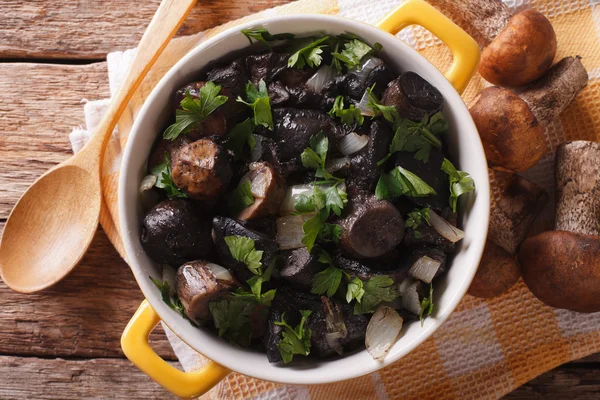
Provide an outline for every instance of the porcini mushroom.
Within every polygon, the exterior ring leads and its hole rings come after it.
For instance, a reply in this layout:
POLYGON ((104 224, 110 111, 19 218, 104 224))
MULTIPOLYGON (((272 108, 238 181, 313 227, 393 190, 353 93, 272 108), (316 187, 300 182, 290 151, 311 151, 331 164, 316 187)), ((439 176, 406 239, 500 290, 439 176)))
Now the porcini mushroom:
POLYGON ((546 192, 530 181, 517 175, 499 171, 493 171, 500 190, 500 194, 491 212, 488 236, 482 259, 475 277, 469 289, 468 293, 474 296, 484 298, 496 297, 507 291, 516 284, 520 276, 520 267, 516 258, 516 254, 535 218, 542 209, 548 198, 546 192))
POLYGON ((427 0, 433 5, 439 8, 475 39, 483 50, 479 67, 479 72, 483 78, 495 85, 511 87, 517 87, 525 85, 542 76, 552 64, 557 48, 556 34, 549 20, 541 13, 532 9, 522 11, 513 16, 510 9, 499 0, 427 0))
POLYGON ((520 248, 519 259, 522 265, 523 279, 534 295, 543 302, 551 306, 579 312, 600 312, 600 173, 598 169, 600 162, 600 143, 584 141, 575 141, 562 144, 556 151, 556 171, 557 201, 555 231, 546 232, 526 240, 520 248))
POLYGON ((470 106, 470 112, 480 135, 489 165, 517 172, 526 170, 536 164, 547 151, 547 147, 543 129, 563 111, 583 88, 587 85, 588 75, 579 57, 566 57, 551 68, 547 74, 517 94, 509 90, 498 87, 490 87, 483 90, 474 98, 470 106))

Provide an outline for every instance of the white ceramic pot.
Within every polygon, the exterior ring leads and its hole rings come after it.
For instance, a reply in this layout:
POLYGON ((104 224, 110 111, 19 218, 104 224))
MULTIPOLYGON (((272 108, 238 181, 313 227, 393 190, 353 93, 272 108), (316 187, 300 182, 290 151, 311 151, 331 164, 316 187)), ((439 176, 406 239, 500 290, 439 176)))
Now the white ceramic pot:
POLYGON ((120 224, 129 264, 146 299, 123 334, 122 345, 125 354, 133 363, 168 390, 181 397, 192 397, 204 393, 226 376, 231 370, 256 378, 290 384, 320 384, 353 378, 375 371, 400 359, 432 335, 450 315, 465 294, 477 269, 486 239, 490 204, 487 165, 480 139, 469 113, 459 94, 465 87, 475 70, 479 59, 479 48, 468 35, 433 8, 420 0, 409 0, 375 26, 335 16, 313 15, 292 15, 269 18, 235 27, 220 34, 192 50, 168 72, 152 92, 136 119, 123 156, 119 189, 120 224), (269 363, 265 354, 233 346, 208 331, 195 328, 165 304, 148 276, 162 278, 161 268, 147 256, 140 245, 139 230, 143 218, 138 189, 145 172, 147 159, 155 138, 172 112, 170 101, 175 90, 193 80, 198 71, 211 62, 248 46, 248 39, 240 33, 241 29, 262 25, 272 33, 290 32, 299 35, 319 32, 334 35, 352 31, 370 44, 378 42, 383 45, 384 58, 395 71, 415 71, 440 90, 445 100, 444 114, 450 125, 448 142, 455 164, 472 176, 476 186, 476 192, 461 199, 461 223, 466 235, 459 246, 446 275, 437 282, 434 298, 435 310, 432 317, 426 319, 423 327, 418 323, 407 324, 400 338, 383 362, 375 361, 364 349, 330 361, 301 359, 285 366, 269 363), (187 374, 175 369, 157 356, 148 345, 147 335, 160 320, 164 321, 180 338, 194 349, 214 361, 202 370, 187 374), (401 28, 413 24, 422 25, 438 36, 454 52, 454 62, 446 78, 424 57, 394 36, 401 28))

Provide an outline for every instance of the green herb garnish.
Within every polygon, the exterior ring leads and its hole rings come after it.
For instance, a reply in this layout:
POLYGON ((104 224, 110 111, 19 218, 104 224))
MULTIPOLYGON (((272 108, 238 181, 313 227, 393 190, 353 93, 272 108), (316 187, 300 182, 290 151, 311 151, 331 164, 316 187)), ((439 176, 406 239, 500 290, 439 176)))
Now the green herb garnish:
POLYGON ((355 303, 354 314, 360 314, 370 313, 374 312, 377 305, 383 302, 392 302, 399 296, 395 285, 393 279, 385 275, 380 276, 375 276, 367 281, 363 281, 363 288, 364 292, 362 296, 361 302, 355 303))
POLYGON ((377 184, 375 192, 377 199, 382 200, 389 200, 404 195, 412 197, 424 197, 436 194, 435 190, 419 177, 415 174, 399 166, 397 166, 388 173, 382 173, 382 174, 377 184))
POLYGON ((375 50, 365 43, 360 40, 356 39, 352 39, 344 44, 345 49, 340 52, 332 52, 332 56, 337 59, 344 63, 348 68, 355 68, 359 66, 362 59, 367 55, 373 52, 375 50))
POLYGON ((360 304, 362 299, 365 293, 363 286, 363 281, 357 277, 353 277, 349 282, 347 286, 346 300, 349 304, 352 300, 356 300, 360 304))
POLYGON ((351 126, 355 124, 362 125, 364 121, 364 117, 361 113, 361 110, 357 108, 352 104, 346 109, 344 109, 344 97, 340 95, 336 97, 334 104, 332 108, 328 114, 332 117, 337 117, 341 119, 342 123, 346 125, 351 126))
POLYGON ((288 60, 288 67, 292 68, 293 67, 300 69, 307 65, 310 67, 315 67, 320 65, 322 60, 322 56, 321 55, 323 52, 322 48, 328 46, 321 44, 329 39, 328 35, 323 37, 312 42, 306 46, 293 53, 288 60))
POLYGON ((253 134, 254 126, 253 120, 249 118, 238 124, 228 133, 228 140, 226 143, 226 147, 234 153, 235 160, 239 160, 242 156, 244 145, 248 145, 250 151, 253 151, 256 145, 256 139, 253 134))
POLYGON ((315 176, 332 182, 325 182, 323 183, 340 182, 343 180, 334 176, 326 171, 325 167, 329 145, 328 138, 321 131, 315 136, 311 136, 309 144, 310 147, 306 148, 301 155, 301 160, 304 167, 316 170, 315 176))
POLYGON ((420 319, 421 326, 423 326, 423 323, 424 319, 432 314, 434 305, 433 300, 433 286, 434 285, 430 284, 430 290, 429 297, 427 298, 423 298, 421 302, 421 310, 419 315, 420 319))
POLYGON ((252 108, 254 115, 254 125, 256 126, 261 125, 273 131, 273 122, 270 101, 266 84, 262 78, 256 87, 252 82, 248 82, 245 87, 247 101, 244 101, 239 95, 236 101, 243 103, 252 108))
POLYGON ((295 328, 291 327, 285 320, 285 313, 283 313, 281 321, 274 322, 275 324, 284 327, 284 331, 282 333, 282 337, 277 345, 284 363, 288 363, 292 361, 294 355, 296 354, 305 356, 309 355, 311 345, 310 340, 312 333, 310 329, 306 327, 306 321, 313 311, 307 310, 301 310, 301 323, 295 328))
POLYGON ((230 193, 226 195, 226 199, 230 212, 234 215, 253 204, 254 204, 255 200, 253 195, 251 191, 251 185, 249 180, 245 182, 240 184, 230 193))
POLYGON ((475 189, 474 181, 468 173, 463 171, 458 171, 452 163, 448 159, 444 159, 441 168, 449 177, 450 191, 450 197, 449 201, 454 213, 456 212, 458 199, 462 194, 467 193, 475 189))
POLYGON ((342 270, 334 266, 329 266, 324 270, 314 275, 312 282, 311 293, 319 295, 325 294, 329 297, 332 297, 337 291, 341 282, 343 274, 342 270))
POLYGON ((250 318, 256 309, 256 303, 251 299, 240 297, 233 297, 214 301, 209 303, 209 310, 213 318, 214 324, 218 331, 218 336, 223 337, 234 343, 247 347, 251 344, 252 330, 250 322, 250 318))
POLYGON ((294 39, 295 35, 290 33, 282 33, 274 35, 270 33, 264 28, 254 28, 250 29, 242 29, 241 33, 245 35, 248 39, 251 45, 253 43, 252 40, 253 39, 261 43, 265 46, 270 49, 271 47, 268 42, 276 41, 281 40, 287 40, 294 39))
POLYGON ((220 106, 227 102, 228 97, 223 95, 219 95, 222 86, 215 85, 212 81, 208 81, 204 86, 199 89, 199 98, 195 98, 191 96, 188 89, 180 103, 181 108, 176 110, 176 122, 168 127, 163 134, 163 139, 174 140, 191 127, 198 124, 205 119, 215 110, 220 106))
POLYGON ((161 163, 152 168, 150 172, 157 177, 155 185, 158 188, 165 190, 166 194, 170 199, 175 198, 186 198, 189 196, 178 187, 174 184, 172 177, 171 162, 171 158, 169 152, 165 152, 165 157, 163 163, 161 163))
POLYGON ((179 314, 184 318, 190 321, 193 326, 196 326, 196 324, 188 318, 186 314, 183 306, 180 300, 176 294, 172 297, 170 292, 171 290, 170 285, 168 281, 161 281, 150 276, 150 278, 153 283, 160 291, 163 302, 167 304, 171 309, 175 311, 179 314))
POLYGON ((374 83, 371 88, 367 88, 368 101, 367 106, 369 108, 374 112, 374 116, 382 115, 386 120, 393 123, 396 120, 400 118, 398 112, 397 108, 394 106, 386 106, 382 104, 373 92, 375 85, 374 83))
POLYGON ((418 239, 422 237, 421 233, 417 229, 424 223, 430 226, 431 225, 430 220, 429 208, 423 208, 421 209, 415 208, 412 212, 408 213, 408 217, 405 222, 405 228, 412 228, 414 237, 418 239))
POLYGON ((255 249, 255 241, 245 236, 226 236, 224 239, 229 249, 231 256, 236 260, 245 264, 252 273, 256 275, 261 275, 262 271, 261 269, 262 265, 261 258, 262 260, 263 251, 255 249))
POLYGON ((270 280, 273 270, 277 262, 277 258, 275 258, 267 268, 263 274, 259 275, 255 275, 246 282, 250 288, 250 293, 240 288, 232 294, 237 297, 242 297, 254 299, 259 304, 269 307, 276 293, 276 289, 269 290, 265 293, 262 293, 262 284, 270 280))

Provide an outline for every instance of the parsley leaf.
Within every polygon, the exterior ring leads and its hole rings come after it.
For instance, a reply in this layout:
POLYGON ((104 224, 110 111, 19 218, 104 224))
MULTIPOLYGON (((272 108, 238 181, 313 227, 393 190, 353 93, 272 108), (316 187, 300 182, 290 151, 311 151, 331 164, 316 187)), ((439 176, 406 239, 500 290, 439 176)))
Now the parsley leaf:
POLYGON ((305 326, 307 318, 311 315, 312 311, 308 310, 301 310, 301 323, 295 328, 291 327, 285 320, 285 313, 283 313, 281 321, 274 322, 276 325, 283 326, 282 338, 277 345, 284 363, 290 363, 295 354, 307 356, 310 352, 311 345, 310 340, 312 333, 310 329, 305 326))
POLYGON ((430 284, 430 290, 429 297, 427 298, 423 298, 421 302, 421 310, 419 315, 421 324, 422 327, 424 319, 432 314, 434 305, 433 300, 433 286, 434 285, 430 284))
POLYGON ((321 55, 323 51, 322 48, 327 46, 321 44, 329 39, 328 35, 323 37, 312 42, 306 46, 300 49, 290 56, 288 60, 288 67, 292 68, 293 67, 301 69, 306 65, 310 67, 315 67, 320 65, 322 60, 322 56, 321 55))
POLYGON ((174 140, 192 126, 197 124, 208 117, 215 109, 227 102, 228 97, 223 95, 219 95, 222 86, 216 85, 209 80, 199 91, 199 98, 195 98, 190 95, 189 91, 186 91, 185 96, 180 103, 181 109, 176 109, 176 122, 168 127, 163 134, 164 139, 174 140))
POLYGON ((167 304, 168 306, 179 314, 184 318, 190 321, 193 326, 197 326, 194 322, 189 319, 185 313, 184 308, 180 300, 177 295, 172 298, 170 293, 171 289, 168 281, 161 281, 150 276, 149 277, 153 283, 160 291, 163 302, 167 304))
POLYGON ((379 100, 373 92, 375 85, 374 83, 371 88, 367 88, 368 102, 366 107, 371 109, 375 116, 382 115, 387 121, 392 122, 400 118, 398 112, 395 106, 386 106, 381 104, 379 100))
POLYGON ((393 280, 389 276, 383 275, 375 276, 367 281, 363 282, 363 287, 364 293, 360 302, 356 302, 354 310, 354 314, 362 314, 374 312, 377 305, 382 302, 392 302, 399 296, 393 280))
POLYGON ((175 185, 172 178, 171 167, 171 158, 169 152, 166 152, 164 162, 153 167, 150 172, 157 177, 157 182, 156 180, 155 186, 166 191, 167 195, 170 199, 175 198, 186 198, 189 196, 185 192, 175 185))
POLYGON ((290 33, 282 33, 274 35, 270 33, 264 28, 254 28, 250 29, 242 29, 241 33, 245 35, 248 39, 251 45, 253 43, 252 40, 253 39, 261 43, 265 46, 270 49, 271 47, 268 42, 273 41, 294 39, 295 35, 290 33))
POLYGON ((229 248, 230 253, 234 259, 245 264, 251 272, 258 276, 262 274, 261 268, 262 264, 261 262, 263 251, 255 249, 255 241, 245 236, 226 236, 224 239, 229 248))
POLYGON ((304 234, 301 240, 306 247, 309 252, 311 251, 317 238, 319 235, 324 224, 318 212, 317 214, 311 218, 305 221, 302 226, 303 232, 304 234))
POLYGON ((463 171, 458 171, 452 163, 448 159, 444 159, 441 168, 449 177, 450 191, 450 197, 449 202, 454 212, 456 212, 458 197, 475 189, 474 181, 468 173, 463 171))
POLYGON ((375 193, 378 200, 384 199, 389 200, 404 195, 412 197, 424 197, 436 194, 435 190, 419 177, 415 174, 399 166, 397 166, 388 173, 382 173, 382 174, 377 184, 375 193))
POLYGON ((228 140, 226 143, 226 147, 234 153, 235 160, 239 160, 242 156, 244 146, 246 143, 252 152, 256 145, 256 140, 253 133, 254 129, 254 125, 252 120, 249 118, 238 124, 228 133, 228 140))
POLYGON ((405 222, 405 228, 412 228, 414 237, 418 239, 422 236, 418 230, 417 230, 421 224, 425 223, 430 226, 431 225, 430 220, 429 208, 423 208, 421 209, 415 208, 412 212, 408 213, 408 217, 405 222))
POLYGON ((335 98, 334 104, 332 108, 328 113, 332 118, 336 117, 340 118, 343 124, 350 126, 355 124, 362 125, 364 121, 364 117, 361 113, 361 110, 357 108, 352 104, 350 105, 348 109, 344 109, 344 98, 341 94, 335 98))
POLYGON ((325 294, 329 297, 332 297, 337 291, 341 282, 343 274, 342 270, 338 268, 333 266, 329 266, 324 270, 314 275, 312 282, 311 289, 311 293, 319 295, 325 294))
POLYGON ((344 44, 345 49, 340 53, 336 52, 332 52, 332 56, 337 59, 345 63, 348 68, 355 68, 359 66, 361 61, 363 57, 373 52, 373 48, 361 41, 357 39, 353 39, 344 44))
POLYGON ((252 332, 250 321, 250 317, 256 311, 256 305, 253 300, 240 297, 233 297, 209 303, 209 310, 213 318, 214 324, 218 331, 218 336, 227 338, 230 341, 245 347, 249 346, 251 342, 252 332))
POLYGON ((259 304, 269 307, 276 293, 276 289, 270 290, 266 293, 262 293, 262 284, 269 281, 273 270, 277 262, 277 257, 270 264, 262 275, 256 275, 247 281, 248 286, 250 287, 251 293, 246 292, 242 289, 239 289, 232 295, 240 297, 246 297, 253 298, 259 304))
POLYGON ((253 195, 251 191, 251 186, 250 181, 248 181, 239 184, 231 193, 227 194, 226 199, 229 209, 232 214, 236 214, 253 204, 254 204, 255 200, 253 195))
POLYGON ((329 144, 328 138, 321 131, 319 134, 311 136, 309 145, 310 147, 306 148, 301 155, 301 160, 304 167, 316 170, 315 177, 323 178, 329 181, 340 182, 344 180, 334 176, 330 173, 326 171, 325 167, 329 144))
POLYGON ((324 223, 319 234, 320 239, 326 242, 332 242, 338 245, 342 232, 342 230, 340 226, 336 224, 324 223))
POLYGON ((360 304, 362 298, 365 293, 363 286, 363 281, 357 277, 353 277, 350 281, 347 286, 346 300, 349 304, 354 298, 360 304))
POLYGON ((245 87, 247 101, 245 101, 238 95, 237 101, 245 104, 254 110, 254 125, 261 125, 273 131, 273 122, 270 101, 265 81, 262 78, 259 82, 257 88, 250 80, 245 87))

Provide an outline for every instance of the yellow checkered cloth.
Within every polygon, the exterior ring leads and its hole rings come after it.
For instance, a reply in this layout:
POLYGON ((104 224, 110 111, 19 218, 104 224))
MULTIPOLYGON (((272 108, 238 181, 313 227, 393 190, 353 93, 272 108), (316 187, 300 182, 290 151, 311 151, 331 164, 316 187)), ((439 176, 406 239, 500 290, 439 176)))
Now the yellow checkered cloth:
MULTIPOLYGON (((498 398, 535 377, 563 363, 600 351, 600 314, 581 314, 551 308, 542 304, 520 282, 507 293, 494 299, 482 300, 467 295, 447 322, 427 341, 401 360, 375 373, 356 379, 332 384, 309 386, 286 386, 258 380, 234 373, 205 396, 209 398, 320 399, 475 399, 498 398)), ((555 147, 562 141, 580 139, 600 141, 600 0, 513 0, 507 2, 513 9, 535 8, 548 16, 556 31, 558 40, 557 60, 565 56, 579 55, 590 74, 590 84, 547 131, 548 154, 538 165, 523 174, 553 194, 553 156, 555 147)), ((303 0, 256 14, 195 35, 173 40, 147 77, 118 125, 120 140, 111 142, 104 161, 103 182, 105 204, 100 223, 120 254, 124 253, 118 230, 117 195, 118 170, 113 168, 126 142, 135 115, 154 86, 170 67, 192 48, 207 38, 241 22, 269 16, 296 13, 313 13, 336 14, 345 7, 378 7, 378 3, 353 0, 303 0)), ((443 72, 451 64, 451 54, 431 34, 420 28, 409 28, 408 41, 443 72)), ((535 231, 552 228, 553 200, 536 221, 535 231)), ((471 82, 463 97, 468 102, 485 84, 478 75, 471 82)), ((493 188, 497 197, 496 181, 491 175, 493 188)))

